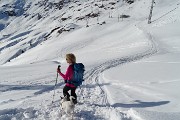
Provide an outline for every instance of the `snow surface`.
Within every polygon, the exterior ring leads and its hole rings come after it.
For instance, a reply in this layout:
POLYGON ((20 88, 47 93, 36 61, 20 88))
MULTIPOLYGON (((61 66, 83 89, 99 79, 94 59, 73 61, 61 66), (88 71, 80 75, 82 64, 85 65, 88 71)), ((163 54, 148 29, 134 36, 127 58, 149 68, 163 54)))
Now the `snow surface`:
POLYGON ((60 63, 62 72, 65 72, 68 65, 65 60, 65 54, 73 52, 77 58, 77 62, 83 62, 86 68, 85 77, 85 81, 81 87, 77 89, 78 103, 75 108, 74 119, 77 120, 180 120, 180 96, 179 92, 180 86, 180 76, 179 72, 180 68, 180 0, 155 0, 155 5, 151 24, 147 24, 147 20, 151 3, 151 0, 137 0, 133 3, 129 4, 122 0, 116 1, 112 0, 106 1, 98 1, 94 0, 80 1, 65 3, 62 8, 58 8, 52 3, 58 3, 58 0, 40 1, 42 0, 30 0, 26 1, 20 0, 1 0, 0 3, 0 120, 65 120, 71 117, 64 115, 60 107, 60 98, 64 84, 63 79, 58 76, 58 85, 54 87, 56 79, 56 68, 60 63), (9 16, 3 12, 13 10, 18 14, 15 16, 9 16), (86 17, 92 12, 100 15, 98 17, 86 17), (118 16, 124 14, 129 16, 129 18, 118 19, 118 16), (57 31, 64 29, 69 30, 69 32, 65 31, 61 33, 57 31), (54 102, 52 105, 54 90, 55 90, 54 102), (103 4, 105 8, 97 8, 103 4), (110 4, 115 1, 115 5, 110 4), (82 20, 77 19, 82 18, 82 20))

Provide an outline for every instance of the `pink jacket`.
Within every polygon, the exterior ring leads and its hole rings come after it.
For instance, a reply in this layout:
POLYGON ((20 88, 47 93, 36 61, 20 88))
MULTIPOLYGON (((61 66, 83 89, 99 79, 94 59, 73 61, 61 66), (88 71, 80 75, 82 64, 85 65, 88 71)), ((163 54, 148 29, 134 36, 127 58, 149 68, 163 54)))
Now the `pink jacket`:
MULTIPOLYGON (((73 76, 73 67, 74 66, 70 65, 69 66, 67 69, 66 74, 64 74, 59 71, 58 72, 63 78, 65 80, 71 80, 73 76)), ((66 83, 66 86, 72 87, 76 87, 72 84, 66 83)))

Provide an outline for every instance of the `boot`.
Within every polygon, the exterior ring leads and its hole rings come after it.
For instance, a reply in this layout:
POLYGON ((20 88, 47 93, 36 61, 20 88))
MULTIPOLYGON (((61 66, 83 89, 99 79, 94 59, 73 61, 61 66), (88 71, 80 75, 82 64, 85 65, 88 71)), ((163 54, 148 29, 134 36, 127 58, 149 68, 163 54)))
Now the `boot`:
POLYGON ((77 99, 72 99, 74 104, 77 104, 77 99))

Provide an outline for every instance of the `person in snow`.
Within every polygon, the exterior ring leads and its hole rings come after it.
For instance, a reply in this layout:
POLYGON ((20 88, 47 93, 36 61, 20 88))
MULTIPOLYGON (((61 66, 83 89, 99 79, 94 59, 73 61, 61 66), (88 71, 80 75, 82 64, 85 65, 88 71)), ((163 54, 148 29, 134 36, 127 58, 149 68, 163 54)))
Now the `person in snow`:
POLYGON ((75 92, 76 90, 76 86, 74 86, 71 82, 71 81, 73 77, 73 72, 74 74, 73 69, 73 64, 77 63, 76 62, 76 58, 74 54, 70 53, 68 54, 66 54, 66 60, 69 65, 65 74, 64 75, 61 71, 59 67, 57 70, 57 71, 60 75, 61 76, 62 76, 65 81, 66 84, 65 85, 63 89, 63 93, 64 97, 67 96, 67 100, 71 100, 69 99, 70 97, 70 93, 69 95, 68 91, 71 91, 71 96, 72 96, 76 99, 73 99, 74 104, 78 103, 77 102, 77 96, 75 92))

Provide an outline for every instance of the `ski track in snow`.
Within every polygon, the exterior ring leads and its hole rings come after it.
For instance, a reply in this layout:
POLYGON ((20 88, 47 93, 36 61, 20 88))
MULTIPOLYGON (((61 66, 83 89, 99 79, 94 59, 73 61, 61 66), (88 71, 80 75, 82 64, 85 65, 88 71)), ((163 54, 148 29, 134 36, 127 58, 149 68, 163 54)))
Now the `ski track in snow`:
MULTIPOLYGON (((86 83, 86 93, 92 95, 98 91, 101 93, 97 95, 96 98, 94 105, 98 107, 102 106, 102 110, 106 105, 106 109, 110 109, 112 107, 108 102, 106 91, 101 87, 104 86, 100 84, 99 79, 99 74, 100 74, 104 71, 113 67, 135 61, 137 61, 143 58, 148 57, 156 53, 157 53, 157 48, 155 43, 151 34, 143 31, 144 33, 147 37, 149 41, 149 45, 151 46, 149 50, 132 56, 122 57, 124 58, 119 58, 108 61, 105 62, 90 70, 86 72, 85 76, 86 76, 85 78, 87 82, 86 83), (89 84, 94 84, 95 88, 90 87, 89 84), (97 102, 98 101, 100 102, 97 102)), ((119 119, 127 120, 130 119, 126 117, 122 117, 125 116, 121 114, 125 114, 117 109, 119 109, 120 108, 115 108, 117 113, 115 113, 121 115, 121 117, 119 119)), ((117 118, 119 117, 114 117, 117 118)), ((142 119, 137 119, 140 120, 142 119)), ((132 117, 133 119, 133 116, 132 117)))

